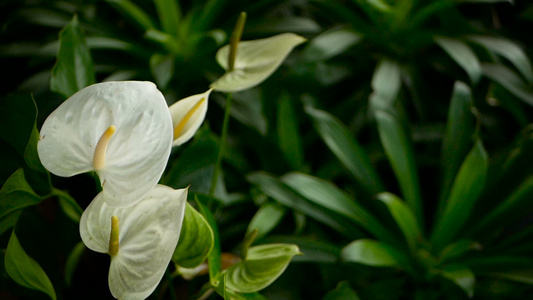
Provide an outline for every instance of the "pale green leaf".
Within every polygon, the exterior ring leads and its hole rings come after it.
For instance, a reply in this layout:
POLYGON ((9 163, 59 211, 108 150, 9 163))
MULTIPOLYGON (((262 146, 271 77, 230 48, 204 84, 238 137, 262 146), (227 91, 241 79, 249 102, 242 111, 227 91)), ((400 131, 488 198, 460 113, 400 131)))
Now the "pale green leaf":
POLYGON ((267 202, 262 205, 253 217, 250 222, 247 229, 246 233, 248 234, 255 229, 258 231, 257 235, 257 239, 266 235, 277 226, 282 219, 286 212, 286 208, 278 204, 267 202))
POLYGON ((318 61, 327 60, 338 55, 343 53, 356 44, 362 39, 361 35, 351 30, 343 28, 337 28, 326 31, 312 39, 304 49, 302 53, 302 56, 305 61, 318 61))
POLYGON ((453 60, 463 68, 468 75, 472 83, 474 84, 478 82, 481 76, 482 72, 481 65, 478 58, 470 47, 462 41, 455 39, 444 37, 435 37, 435 42, 452 57, 453 60))
POLYGON ((249 248, 245 260, 234 265, 226 271, 226 287, 234 291, 242 293, 250 293, 259 291, 267 287, 281 275, 287 267, 293 256, 300 254, 299 248, 295 245, 285 244, 269 244, 256 246, 249 248))
POLYGON ((193 268, 199 265, 206 260, 207 256, 212 249, 214 244, 214 234, 206 219, 188 203, 187 204, 182 229, 178 243, 173 255, 172 260, 177 265, 187 268, 193 268))
POLYGON ((228 66, 229 45, 224 46, 217 52, 216 57, 217 62, 227 71, 221 78, 211 84, 211 87, 218 91, 233 92, 247 89, 259 84, 269 77, 283 62, 293 49, 293 48, 306 41, 303 37, 290 33, 286 33, 267 38, 250 41, 243 41, 238 44, 234 67, 230 72, 228 66))
POLYGON ((483 74, 490 79, 495 81, 511 92, 514 95, 528 104, 533 106, 533 88, 529 85, 523 80, 514 72, 508 68, 503 65, 499 64, 493 64, 483 63, 482 68, 483 74))
POLYGON ((378 64, 374 72, 371 83, 373 93, 370 97, 371 104, 373 108, 382 109, 387 109, 393 106, 401 87, 401 69, 399 64, 393 61, 386 59, 382 59, 378 64))
POLYGON ((52 71, 52 75, 50 83, 51 90, 63 95, 69 97, 78 91, 96 82, 94 67, 89 49, 86 44, 85 37, 81 29, 77 16, 75 16, 71 22, 60 32, 60 47, 56 63, 52 71))
POLYGON ((361 239, 352 242, 342 249, 341 256, 344 261, 353 262, 376 267, 399 267, 405 263, 405 255, 397 249, 386 243, 368 239, 361 239))
POLYGON ((174 73, 174 59, 173 55, 166 55, 155 53, 150 58, 149 65, 150 63, 150 69, 153 75, 158 86, 163 89, 166 88, 172 77, 174 73))
POLYGON ((14 232, 13 232, 8 244, 5 256, 5 268, 9 276, 20 285, 28 288, 44 292, 52 299, 56 300, 56 294, 53 286, 45 272, 35 260, 28 256, 20 244, 18 239, 14 232))

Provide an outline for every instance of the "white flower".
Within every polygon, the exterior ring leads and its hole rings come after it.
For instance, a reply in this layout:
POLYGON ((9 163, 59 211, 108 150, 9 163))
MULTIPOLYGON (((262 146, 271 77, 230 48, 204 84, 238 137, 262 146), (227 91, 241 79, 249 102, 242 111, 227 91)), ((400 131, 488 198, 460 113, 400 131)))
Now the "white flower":
POLYGON ((178 101, 169 107, 170 113, 172 118, 174 129, 174 137, 173 146, 181 145, 191 139, 201 125, 205 118, 208 105, 208 99, 212 89, 210 89, 204 93, 191 96, 178 101))
POLYGON ((211 84, 212 88, 219 91, 231 92, 238 91, 250 88, 259 84, 271 75, 277 69, 292 50, 293 48, 306 41, 306 39, 298 35, 291 33, 284 33, 269 38, 247 41, 242 41, 238 43, 233 70, 228 71, 228 57, 230 49, 229 45, 224 46, 217 52, 216 57, 217 62, 227 71, 221 78, 211 84))
POLYGON ((57 176, 67 177, 94 170, 99 176, 106 201, 113 206, 127 206, 132 205, 153 188, 159 180, 165 168, 170 154, 172 142, 172 122, 166 101, 154 84, 150 82, 126 81, 122 82, 108 82, 92 85, 81 90, 69 98, 48 116, 41 129, 38 153, 44 167, 57 176))
POLYGON ((80 235, 85 245, 93 251, 111 254, 111 259, 109 274, 109 287, 113 296, 118 299, 144 299, 150 295, 157 286, 164 274, 178 242, 186 207, 187 189, 176 190, 162 185, 158 185, 133 206, 122 208, 112 207, 106 204, 105 195, 100 192, 84 212, 80 221, 80 235))

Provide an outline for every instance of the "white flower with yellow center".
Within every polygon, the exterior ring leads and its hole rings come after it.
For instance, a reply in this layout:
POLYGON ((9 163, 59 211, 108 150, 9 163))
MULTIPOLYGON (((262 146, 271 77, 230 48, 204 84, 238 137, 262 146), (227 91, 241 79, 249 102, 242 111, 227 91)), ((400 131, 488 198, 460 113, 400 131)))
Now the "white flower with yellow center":
POLYGON ((204 93, 191 96, 180 100, 173 104, 169 108, 173 123, 174 129, 174 137, 173 146, 181 145, 191 139, 203 122, 206 116, 208 104, 208 99, 212 89, 211 89, 204 93))
POLYGON ((125 81, 123 82, 107 82, 92 85, 81 90, 69 98, 48 116, 41 129, 38 145, 38 153, 44 167, 57 176, 67 177, 94 170, 99 176, 105 198, 109 205, 120 207, 133 205, 157 184, 166 166, 171 151, 173 126, 168 107, 164 97, 152 82, 125 81))
POLYGON ((158 185, 134 205, 122 208, 108 206, 104 193, 99 193, 84 212, 80 221, 80 234, 83 242, 90 249, 97 252, 111 254, 111 260, 108 278, 109 287, 113 296, 118 299, 145 299, 154 291, 163 276, 177 245, 185 212, 187 193, 187 189, 176 190, 162 185, 158 185))

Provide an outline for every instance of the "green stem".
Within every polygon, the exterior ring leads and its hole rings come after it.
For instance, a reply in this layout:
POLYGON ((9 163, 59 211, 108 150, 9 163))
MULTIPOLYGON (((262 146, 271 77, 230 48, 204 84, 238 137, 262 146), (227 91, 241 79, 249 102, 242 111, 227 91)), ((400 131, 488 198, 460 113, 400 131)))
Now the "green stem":
POLYGON ((218 152, 209 192, 208 208, 211 208, 214 195, 220 172, 221 166, 221 162, 224 155, 225 147, 228 131, 230 115, 232 98, 230 93, 228 93, 226 101, 222 132, 219 144, 218 152))

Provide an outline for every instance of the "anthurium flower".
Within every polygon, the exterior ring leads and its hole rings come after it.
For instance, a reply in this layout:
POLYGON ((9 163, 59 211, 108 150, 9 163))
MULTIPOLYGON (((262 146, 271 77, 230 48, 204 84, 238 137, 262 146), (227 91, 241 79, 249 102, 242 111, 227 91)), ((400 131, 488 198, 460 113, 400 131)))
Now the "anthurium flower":
POLYGON ((129 207, 112 207, 107 204, 104 193, 99 193, 84 212, 80 221, 80 233, 82 240, 87 247, 93 251, 111 254, 111 260, 108 281, 110 290, 113 296, 118 299, 144 299, 150 295, 159 283, 170 261, 178 242, 186 207, 187 189, 176 190, 162 185, 158 185, 134 205, 129 207))
POLYGON ((299 35, 291 33, 284 33, 275 36, 263 39, 248 41, 243 41, 238 43, 233 70, 228 65, 228 57, 230 49, 230 45, 226 45, 219 50, 216 55, 216 60, 227 72, 219 79, 211 84, 212 88, 219 91, 231 92, 238 91, 250 88, 259 84, 271 75, 277 69, 292 50, 292 49, 307 40, 299 35))
POLYGON ((172 140, 172 122, 166 101, 154 84, 150 82, 125 81, 123 82, 108 82, 92 85, 81 90, 69 98, 48 116, 41 129, 38 145, 38 153, 44 167, 57 176, 67 177, 90 171, 96 171, 100 179, 106 201, 113 206, 128 206, 133 204, 152 189, 160 179, 170 155, 172 140))
POLYGON ((189 141, 201 125, 205 118, 208 104, 208 98, 212 90, 211 89, 204 93, 191 96, 178 101, 169 107, 170 113, 172 118, 174 129, 174 137, 173 146, 177 146, 189 141))

